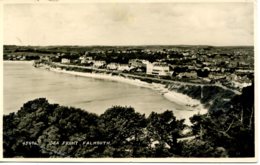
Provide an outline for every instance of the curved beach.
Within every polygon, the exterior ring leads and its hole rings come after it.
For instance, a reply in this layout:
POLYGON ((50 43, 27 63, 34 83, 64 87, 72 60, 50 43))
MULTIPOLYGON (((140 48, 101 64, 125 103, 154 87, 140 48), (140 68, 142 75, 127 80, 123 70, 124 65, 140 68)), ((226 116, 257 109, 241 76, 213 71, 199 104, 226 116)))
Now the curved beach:
MULTIPOLYGON (((152 110, 158 113, 159 113, 168 109, 168 110, 173 110, 177 119, 185 119, 185 123, 189 125, 191 124, 189 120, 189 118, 195 114, 203 114, 207 113, 207 109, 201 104, 199 100, 192 99, 192 98, 186 95, 168 89, 165 85, 157 83, 150 83, 142 81, 138 79, 129 78, 105 73, 91 73, 72 71, 63 70, 59 68, 53 68, 46 65, 40 68, 45 69, 55 73, 66 74, 74 76, 84 77, 96 79, 102 79, 104 80, 120 82, 136 86, 143 88, 146 88, 154 91, 170 102, 177 106, 172 108, 166 109, 162 107, 166 107, 165 106, 159 107, 158 111, 154 110, 152 110)), ((34 63, 31 61, 4 61, 4 63, 20 64, 24 63, 25 64, 31 65, 34 63)), ((150 110, 149 113, 145 113, 145 115, 150 115, 150 110)), ((109 108, 108 107, 108 106, 105 107, 101 109, 109 108)), ((43 97, 39 92, 39 96, 43 97)), ((138 104, 142 104, 142 102, 138 102, 138 104)), ((58 101, 57 103, 63 103, 59 101, 58 101)), ((140 111, 140 113, 144 113, 143 111, 140 111)), ((77 105, 72 105, 75 106, 77 105)))
POLYGON ((208 112, 208 111, 200 101, 192 98, 186 95, 170 90, 169 89, 165 87, 165 85, 157 83, 149 83, 142 81, 138 79, 132 79, 118 76, 110 75, 112 74, 98 73, 86 73, 73 71, 69 71, 60 69, 53 68, 49 68, 50 71, 53 71, 58 73, 69 74, 71 75, 85 77, 99 79, 103 79, 107 80, 120 82, 129 84, 141 87, 147 88, 158 91, 161 94, 168 100, 184 107, 186 108, 182 109, 175 109, 183 111, 183 116, 185 116, 186 122, 187 123, 189 123, 189 118, 195 114, 204 114, 208 112))

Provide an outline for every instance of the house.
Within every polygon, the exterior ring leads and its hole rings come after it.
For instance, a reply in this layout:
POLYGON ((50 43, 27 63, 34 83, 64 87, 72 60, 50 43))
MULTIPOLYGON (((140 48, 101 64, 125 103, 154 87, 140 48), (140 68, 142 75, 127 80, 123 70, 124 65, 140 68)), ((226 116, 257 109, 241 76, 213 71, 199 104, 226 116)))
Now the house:
POLYGON ((143 60, 137 59, 130 59, 128 63, 129 65, 136 68, 139 67, 143 67, 146 65, 141 61, 143 60))
POLYGON ((93 61, 93 57, 83 56, 82 55, 79 59, 81 64, 88 64, 92 62, 93 61))
POLYGON ((233 73, 229 75, 225 78, 229 81, 237 81, 238 80, 238 76, 235 74, 233 73))
POLYGON ((193 71, 189 72, 183 72, 178 74, 177 77, 180 78, 197 78, 198 76, 196 71, 193 71))
POLYGON ((116 63, 110 63, 107 65, 107 69, 112 70, 117 70, 118 66, 118 64, 116 63))
POLYGON ((69 64, 71 62, 70 59, 64 58, 62 58, 61 61, 61 63, 65 64, 69 64))
POLYGON ((117 70, 120 71, 130 71, 130 69, 133 69, 127 64, 119 64, 117 70))
POLYGON ((50 57, 48 56, 40 56, 40 60, 43 61, 48 61, 49 62, 50 61, 50 57))
POLYGON ((21 56, 23 57, 19 60, 26 60, 26 56, 21 56))
POLYGON ((214 80, 226 78, 227 77, 223 74, 217 73, 210 72, 212 73, 209 73, 208 77, 212 80, 214 80))
POLYGON ((106 65, 106 61, 93 61, 93 67, 98 68, 102 67, 106 65))
POLYGON ((210 62, 202 62, 204 66, 211 66, 213 64, 210 62))
POLYGON ((189 56, 189 52, 183 52, 182 55, 185 56, 189 56))

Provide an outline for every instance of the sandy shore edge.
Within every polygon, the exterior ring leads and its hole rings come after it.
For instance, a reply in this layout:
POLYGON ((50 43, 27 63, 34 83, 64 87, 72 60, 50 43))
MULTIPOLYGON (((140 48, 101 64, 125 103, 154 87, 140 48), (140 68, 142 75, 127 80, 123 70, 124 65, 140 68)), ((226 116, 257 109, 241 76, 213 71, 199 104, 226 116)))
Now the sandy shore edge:
MULTIPOLYGON (((185 109, 181 109, 182 113, 182 115, 180 116, 176 116, 177 119, 185 119, 185 124, 191 125, 189 118, 196 114, 204 114, 208 112, 208 111, 200 101, 192 98, 188 96, 181 93, 175 92, 177 91, 172 91, 165 87, 165 85, 157 83, 149 83, 142 81, 138 79, 134 79, 122 77, 104 73, 89 73, 73 71, 69 71, 55 68, 51 68, 48 66, 44 67, 44 66, 41 68, 45 69, 49 68, 47 69, 49 70, 57 73, 68 74, 75 76, 85 77, 90 78, 100 79, 113 81, 125 83, 137 86, 151 89, 156 91, 165 97, 165 99, 185 107, 185 109)), ((32 66, 33 62, 34 61, 4 61, 4 63, 31 64, 32 66)))
POLYGON ((157 83, 149 83, 142 81, 138 79, 131 79, 104 73, 87 73, 72 71, 68 71, 54 68, 50 68, 50 71, 53 71, 59 73, 69 74, 71 75, 85 77, 99 79, 103 79, 113 81, 121 82, 141 87, 147 88, 158 91, 161 94, 168 100, 172 102, 174 102, 187 107, 187 111, 194 111, 194 114, 204 114, 208 111, 200 101, 178 92, 172 91, 165 87, 165 85, 157 83))
POLYGON ((32 64, 35 62, 33 61, 14 61, 8 60, 4 60, 3 63, 7 63, 18 64, 32 64))

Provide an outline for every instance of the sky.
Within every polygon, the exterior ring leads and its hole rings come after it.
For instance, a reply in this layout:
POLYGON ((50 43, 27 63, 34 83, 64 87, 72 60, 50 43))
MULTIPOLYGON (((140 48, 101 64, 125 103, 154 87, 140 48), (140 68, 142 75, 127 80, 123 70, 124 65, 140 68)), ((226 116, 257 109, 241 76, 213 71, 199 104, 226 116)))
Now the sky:
POLYGON ((254 45, 254 8, 253 3, 173 3, 77 3, 63 4, 59 3, 55 4, 4 4, 3 35, 4 44, 9 45, 36 45, 40 46, 55 45, 214 45, 218 46, 249 45, 254 45))

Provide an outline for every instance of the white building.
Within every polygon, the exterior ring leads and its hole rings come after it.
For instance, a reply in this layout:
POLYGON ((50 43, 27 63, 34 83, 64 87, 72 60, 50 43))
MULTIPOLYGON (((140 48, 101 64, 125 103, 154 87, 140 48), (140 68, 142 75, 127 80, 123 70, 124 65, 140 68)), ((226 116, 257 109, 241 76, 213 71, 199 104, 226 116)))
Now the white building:
POLYGON ((116 63, 110 63, 107 65, 107 69, 112 70, 117 70, 118 66, 118 64, 116 63))
POLYGON ((150 63, 146 63, 146 74, 152 74, 153 68, 153 64, 149 62, 150 63))
POLYGON ((185 56, 189 56, 189 52, 183 52, 182 55, 185 56))
POLYGON ((44 61, 48 61, 49 62, 50 61, 50 57, 48 56, 40 56, 40 60, 44 61))
POLYGON ((93 62, 93 57, 82 56, 78 59, 81 61, 81 64, 88 64, 92 62, 93 62))
POLYGON ((149 74, 163 76, 169 76, 170 74, 170 69, 168 65, 167 64, 157 63, 147 63, 146 66, 147 66, 146 69, 146 73, 149 74))
POLYGON ((128 64, 122 64, 118 65, 118 66, 117 70, 120 71, 130 71, 131 67, 130 68, 128 64))
POLYGON ((177 77, 180 78, 197 78, 198 76, 197 77, 197 72, 196 71, 193 71, 189 72, 183 72, 178 74, 177 77))
POLYGON ((93 61, 93 65, 96 69, 97 68, 101 67, 107 64, 106 63, 105 61, 93 61))
POLYGON ((69 64, 71 62, 70 59, 64 58, 62 58, 61 61, 61 63, 65 64, 69 64))

